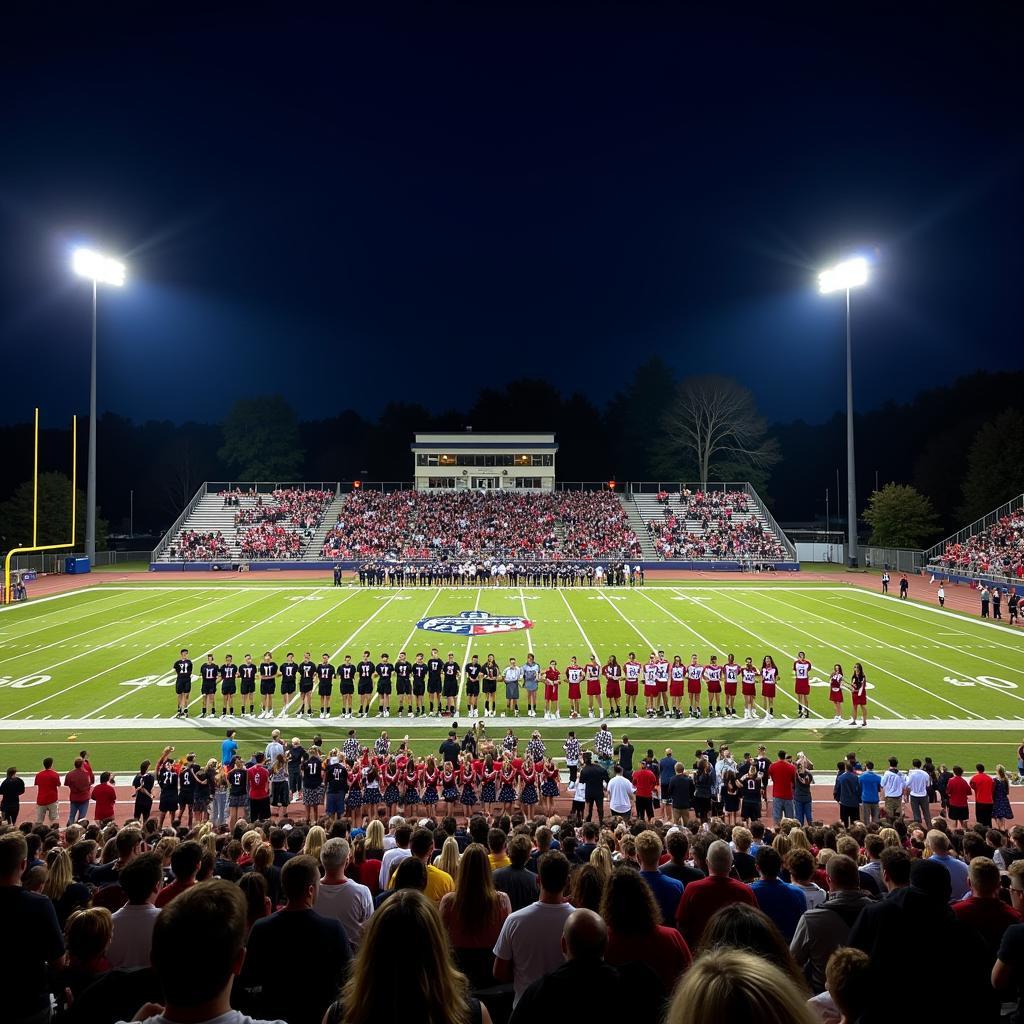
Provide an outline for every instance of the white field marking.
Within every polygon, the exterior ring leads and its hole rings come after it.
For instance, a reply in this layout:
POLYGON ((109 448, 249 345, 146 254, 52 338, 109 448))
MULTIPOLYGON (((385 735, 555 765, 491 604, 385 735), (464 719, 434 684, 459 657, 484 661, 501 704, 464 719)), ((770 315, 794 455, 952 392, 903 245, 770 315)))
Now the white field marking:
MULTIPOLYGON (((893 650, 900 651, 914 658, 941 670, 957 675, 958 670, 915 653, 906 646, 901 647, 884 641, 877 637, 873 637, 841 621, 834 621, 811 610, 803 609, 798 606, 794 606, 778 598, 768 597, 772 599, 786 607, 812 615, 816 618, 834 625, 893 650)), ((996 690, 1014 699, 1024 702, 1024 697, 1004 689, 981 681, 983 677, 971 676, 970 678, 978 680, 980 685, 996 690)), ((976 716, 981 717, 979 713, 975 712, 976 716)), ((893 675, 890 671, 888 674, 893 675)))
MULTIPOLYGON (((57 625, 63 625, 71 623, 96 613, 96 608, 101 608, 105 611, 109 611, 109 608, 103 608, 107 601, 117 601, 122 598, 122 594, 114 594, 109 597, 103 597, 84 606, 80 615, 63 615, 60 609, 45 613, 39 616, 33 616, 28 621, 33 623, 38 622, 45 618, 49 619, 51 615, 58 617, 58 623, 51 622, 33 629, 17 631, 17 638, 20 639, 38 632, 53 629, 57 625)), ((115 607, 124 608, 145 599, 147 595, 143 594, 143 596, 115 607)), ((100 592, 90 588, 86 588, 76 592, 82 594, 87 594, 100 592)))
MULTIPOLYGON (((34 656, 43 651, 58 646, 64 646, 70 639, 77 640, 91 633, 113 627, 129 621, 140 615, 145 615, 152 612, 154 608, 145 608, 123 618, 108 621, 98 626, 73 635, 73 637, 65 636, 60 639, 41 646, 14 654, 0 660, 0 664, 26 657, 34 656)), ((125 608, 138 602, 130 602, 126 605, 118 605, 117 609, 125 608)), ((43 629, 54 629, 57 625, 51 625, 43 629)), ((137 600, 145 600, 145 597, 137 600)))
MULTIPOLYGON (((96 585, 72 589, 55 594, 37 598, 32 598, 26 603, 14 603, 7 605, 0 605, 0 614, 20 612, 27 607, 33 607, 40 604, 96 591, 100 589, 107 590, 107 586, 96 585)), ((135 589, 126 587, 121 589, 135 589)))
MULTIPOLYGON (((886 620, 881 620, 862 612, 858 611, 854 613, 871 621, 908 634, 926 642, 955 651, 960 652, 961 648, 955 645, 934 639, 932 637, 895 624, 886 620)), ((1005 664, 983 656, 979 654, 970 654, 971 660, 987 663, 1007 672, 1016 673, 1020 671, 1005 664)), ((1024 655, 1024 646, 1018 653, 1024 655)), ((972 650, 977 650, 976 646, 972 650)))
MULTIPOLYGON (((35 669, 36 674, 48 673, 53 669, 69 663, 80 658, 88 656, 103 649, 115 646, 124 646, 123 641, 131 637, 150 630, 155 627, 151 624, 139 629, 120 636, 109 642, 92 647, 78 654, 74 655, 45 667, 35 669)), ((161 621, 160 626, 180 616, 196 610, 195 605, 185 612, 178 613, 161 621)), ((186 594, 177 601, 171 601, 164 607, 170 607, 187 599, 191 596, 186 594)), ((221 603, 217 600, 214 604, 221 603)), ((225 599, 231 595, 225 595, 225 599)))
MULTIPOLYGON (((988 628, 1015 638, 1021 635, 1013 631, 1012 627, 999 625, 995 622, 973 617, 953 609, 936 607, 916 601, 901 601, 897 596, 876 594, 857 588, 851 588, 851 592, 858 596, 895 603, 897 612, 906 615, 916 610, 948 618, 951 617, 973 627, 988 628)), ((986 639, 986 643, 1019 653, 1024 649, 1021 643, 1014 644, 1002 643, 994 639, 986 639)), ((958 634, 977 639, 976 635, 966 630, 958 630, 958 634)), ((909 614, 910 619, 920 621, 915 615, 909 614)))
MULTIPOLYGON (((474 638, 471 632, 468 638, 463 660, 463 669, 460 673, 460 678, 459 687, 456 699, 456 715, 461 707, 463 694, 465 686, 465 665, 469 662, 470 654, 474 638)), ((482 593, 482 587, 477 587, 477 594, 474 606, 474 610, 479 610, 482 593)))
POLYGON ((657 645, 652 642, 634 623, 634 622, 625 616, 616 603, 608 601, 609 605, 643 641, 650 649, 650 653, 655 653, 657 649, 657 645))
MULTIPOLYGON (((51 700, 61 695, 119 668, 167 646, 168 641, 165 640, 151 646, 124 661, 109 667, 53 693, 49 694, 26 706, 3 716, 4 719, 9 719, 26 711, 46 701, 51 700)), ((192 608, 164 620, 163 624, 181 616, 194 613, 196 609, 192 608)), ((224 616, 218 616, 210 621, 216 621, 224 616)), ((250 607, 258 602, 258 600, 249 605, 244 607, 250 607)), ((200 629, 209 623, 195 627, 200 629)), ((225 599, 233 595, 226 595, 225 599)), ((219 600, 213 604, 219 604, 219 600)))
POLYGON ((584 641, 587 646, 587 653, 597 655, 597 648, 593 645, 568 602, 565 596, 563 587, 557 589, 571 617, 579 630, 584 641))
MULTIPOLYGON (((526 620, 530 618, 527 609, 524 591, 521 586, 519 589, 519 599, 522 605, 523 612, 523 616, 526 620)), ((525 630, 528 647, 528 653, 534 653, 534 647, 532 642, 531 629, 525 630)))
MULTIPOLYGON (((964 707, 888 669, 878 666, 879 671, 937 699, 976 719, 981 719, 983 715, 964 707)), ((807 633, 806 635, 827 647, 831 647, 857 660, 858 656, 847 648, 840 647, 833 643, 813 634, 807 633)), ((892 645, 880 642, 875 638, 854 630, 860 636, 894 650, 900 651, 901 649, 892 645)), ((833 626, 842 624, 813 612, 806 613, 833 626)), ((760 613, 793 629, 791 624, 759 608, 760 613)), ((794 607, 779 601, 784 607, 790 608, 794 607)), ((792 609, 798 611, 801 609, 792 609)))
MULTIPOLYGON (((696 636, 712 650, 716 651, 724 658, 728 653, 725 649, 713 643, 658 602, 643 592, 645 588, 637 588, 637 593, 640 593, 664 613, 696 636)), ((702 603, 701 608, 712 612, 751 636, 770 647, 776 646, 767 641, 761 636, 731 620, 723 613, 702 603)), ((796 698, 786 690, 777 686, 776 693, 786 697, 795 704, 799 703, 796 698)), ((826 717, 813 708, 809 708, 810 714, 825 721, 826 717)))

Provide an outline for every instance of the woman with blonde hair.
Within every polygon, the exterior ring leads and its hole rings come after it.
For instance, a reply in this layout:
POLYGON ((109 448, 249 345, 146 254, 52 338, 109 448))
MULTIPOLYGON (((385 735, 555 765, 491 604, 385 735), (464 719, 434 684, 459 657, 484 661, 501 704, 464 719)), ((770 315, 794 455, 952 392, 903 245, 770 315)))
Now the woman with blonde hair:
POLYGON ((598 845, 591 853, 589 859, 589 863, 597 869, 601 879, 602 885, 606 884, 610 877, 612 872, 613 866, 611 854, 607 846, 603 845, 598 845))
POLYGON ((1005 830, 1006 822, 1014 820, 1012 809, 1009 799, 1009 781, 1004 765, 996 765, 996 774, 993 784, 993 805, 992 814, 995 827, 1000 830, 1005 830))
POLYGON ((440 917, 448 933, 458 966, 466 973, 474 987, 490 987, 493 983, 493 948, 505 919, 511 912, 511 905, 508 895, 495 889, 487 850, 482 844, 474 843, 469 845, 463 854, 455 890, 442 898, 439 907, 440 917))
POLYGON ((453 964, 449 943, 439 915, 431 902, 418 890, 403 889, 390 896, 370 918, 349 975, 337 1001, 326 1012, 323 1024, 376 1024, 407 1019, 410 1012, 410 996, 415 1002, 415 1019, 422 1024, 490 1024, 491 1019, 485 1007, 469 994, 467 979, 453 964))
POLYGON ((306 835, 303 848, 302 853, 307 856, 313 857, 316 862, 319 863, 321 849, 326 841, 327 836, 325 831, 321 826, 315 825, 309 829, 306 835))
POLYGON ((772 848, 776 850, 779 854, 781 859, 784 861, 786 856, 792 847, 792 842, 789 836, 779 832, 772 841, 772 848))
POLYGON ((899 834, 894 828, 890 827, 881 828, 878 834, 887 848, 893 846, 898 847, 902 846, 899 834))
POLYGON ((786 974, 771 963, 742 951, 717 948, 699 957, 677 987, 665 1019, 665 1024, 705 1024, 710 1021, 752 1020, 762 1024, 818 1024, 819 1019, 807 1005, 804 993, 794 987, 786 974))
POLYGON ((794 828, 788 835, 791 849, 800 849, 810 851, 811 847, 806 835, 804 831, 800 828, 794 828))
POLYGON ((63 927, 72 913, 89 906, 91 902, 91 891, 88 885, 74 880, 71 858, 66 849, 61 847, 55 847, 46 854, 47 875, 42 892, 54 905, 59 924, 63 927))
POLYGON ((453 881, 457 880, 460 866, 460 855, 457 841, 452 835, 445 839, 440 853, 434 862, 436 867, 450 875, 453 881))
POLYGON ((379 860, 383 858, 385 838, 385 831, 383 823, 378 819, 372 819, 366 827, 366 858, 379 860))

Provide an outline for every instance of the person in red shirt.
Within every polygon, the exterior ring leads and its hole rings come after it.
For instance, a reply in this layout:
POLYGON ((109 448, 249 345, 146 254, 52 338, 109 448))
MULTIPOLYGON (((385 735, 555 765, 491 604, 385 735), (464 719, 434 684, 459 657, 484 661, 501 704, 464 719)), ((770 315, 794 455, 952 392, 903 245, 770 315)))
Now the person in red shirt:
POLYGON ((794 818, 794 783, 797 773, 795 765, 787 759, 785 750, 779 750, 778 759, 769 766, 768 775, 772 784, 773 810, 773 819, 777 825, 783 817, 794 818))
POLYGON ((270 775, 264 764, 265 756, 263 752, 257 752, 255 756, 255 763, 247 771, 250 811, 250 820, 254 822, 269 819, 271 814, 269 789, 270 785, 270 775))
POLYGON ((105 770, 100 776, 100 782, 92 788, 92 798, 95 803, 95 822, 100 823, 114 819, 117 795, 115 787, 110 783, 111 773, 105 770))
POLYGON ((720 908, 736 903, 742 903, 757 907, 756 899, 750 887, 729 877, 733 861, 733 855, 728 843, 717 839, 709 846, 707 856, 709 877, 686 884, 676 912, 676 921, 690 949, 697 947, 709 920, 720 908))
POLYGON ((994 862, 986 857, 976 857, 970 863, 969 870, 970 896, 951 905, 956 918, 975 930, 985 942, 992 960, 996 957, 1005 931, 1010 925, 1021 923, 1021 914, 1000 900, 1000 871, 994 862))
POLYGON ((971 788, 968 782, 963 777, 963 770, 961 766, 953 765, 953 777, 949 779, 946 789, 946 795, 949 808, 949 818, 954 824, 955 829, 962 832, 964 828, 964 823, 968 817, 968 799, 971 794, 971 788))
POLYGON ((48 818, 54 824, 58 824, 58 794, 60 783, 60 778, 57 772, 52 769, 53 759, 48 757, 43 760, 43 770, 36 774, 34 781, 36 788, 36 824, 41 824, 48 818))
POLYGON ((95 783, 95 774, 91 766, 88 756, 87 750, 81 750, 78 757, 82 760, 82 767, 84 771, 88 773, 91 785, 95 783))
POLYGON ((73 769, 66 774, 64 784, 69 790, 70 807, 68 821, 68 825, 74 824, 77 820, 86 818, 91 795, 92 780, 88 772, 82 768, 82 758, 76 758, 73 769))
POLYGON ((642 762, 640 768, 633 772, 632 782, 636 791, 635 795, 637 816, 642 819, 654 820, 654 813, 653 796, 658 784, 658 780, 654 773, 647 767, 646 762, 642 762))
POLYGON ((161 909, 184 891, 196 885, 197 877, 203 859, 204 849, 198 841, 190 840, 182 843, 172 852, 170 860, 174 880, 161 889, 155 900, 155 906, 161 909))
POLYGON ((976 821, 988 828, 992 828, 993 788, 993 778, 987 774, 982 763, 977 763, 976 768, 976 773, 970 780, 969 784, 975 798, 975 811, 976 821))

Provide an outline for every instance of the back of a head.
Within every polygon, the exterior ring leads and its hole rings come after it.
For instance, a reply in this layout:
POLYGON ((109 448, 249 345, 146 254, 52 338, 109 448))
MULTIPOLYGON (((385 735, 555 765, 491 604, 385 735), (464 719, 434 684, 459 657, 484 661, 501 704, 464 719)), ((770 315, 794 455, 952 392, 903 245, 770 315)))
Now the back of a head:
POLYGON ((743 950, 755 954, 760 960, 770 962, 791 977, 791 984, 803 991, 806 981, 790 950, 789 945, 775 924, 760 908, 743 903, 732 903, 721 908, 710 919, 701 938, 699 949, 703 954, 719 949, 743 950))
POLYGON ((68 919, 65 930, 65 935, 68 954, 79 961, 87 962, 103 955, 110 943, 113 928, 111 911, 104 907, 94 907, 74 912, 68 919))
POLYGON ((945 833, 937 829, 932 829, 927 832, 926 839, 927 846, 932 850, 933 854, 944 855, 949 852, 949 840, 945 833))
POLYGON ((755 861, 758 872, 766 879, 774 879, 778 877, 782 866, 782 859, 779 853, 774 847, 765 847, 759 848, 755 861))
POLYGON ((414 857, 422 858, 427 856, 434 850, 434 835, 429 829, 423 828, 417 828, 411 837, 409 848, 414 857))
POLYGON ((238 963, 246 935, 246 899, 236 885, 222 880, 212 880, 190 888, 162 909, 155 922, 152 938, 151 962, 158 975, 167 1003, 177 1006, 196 1006, 209 1001, 220 993, 228 983, 238 963), (182 970, 182 951, 193 947, 200 936, 204 954, 191 959, 187 970, 182 970))
POLYGON ((0 836, 0 878, 8 878, 20 874, 22 865, 28 858, 28 844, 23 834, 19 831, 11 831, 0 836))
POLYGON ((498 854, 505 850, 507 839, 506 835, 501 829, 493 828, 489 830, 487 837, 487 846, 491 853, 498 854))
POLYGON ((860 888, 859 870, 855 860, 843 854, 837 854, 829 859, 826 870, 833 891, 856 891, 860 888))
POLYGON ((870 996, 871 974, 870 957, 861 950, 851 947, 841 947, 831 954, 826 967, 826 989, 845 1020, 852 1021, 859 1020, 867 1007, 870 996))
POLYGON ((171 867, 176 880, 180 880, 190 878, 196 874, 202 860, 204 851, 200 843, 194 840, 189 840, 178 845, 171 855, 171 867))
POLYGON ((810 851, 802 849, 794 849, 787 855, 786 864, 792 881, 801 884, 808 884, 813 878, 816 866, 816 862, 810 851))
POLYGON ((326 871, 340 871, 346 863, 350 854, 350 846, 346 839, 339 838, 332 838, 325 843, 320 853, 321 863, 326 871))
POLYGON ((521 834, 517 834, 512 836, 508 843, 507 852, 512 866, 519 868, 524 868, 529 859, 533 846, 531 839, 528 835, 521 834))
POLYGON ((318 887, 320 875, 317 863, 310 855, 300 855, 289 859, 281 870, 281 887, 285 897, 290 902, 299 902, 305 898, 310 887, 318 887))
POLYGON ((425 863, 417 857, 408 857, 401 860, 393 875, 394 881, 394 890, 415 889, 421 891, 426 890, 427 880, 427 868, 425 863))
POLYGON ((563 893, 568 879, 570 866, 566 857, 559 851, 551 851, 539 857, 538 868, 538 875, 541 888, 550 893, 563 893))
POLYGON ((729 844, 722 840, 714 840, 707 849, 707 862, 710 873, 714 875, 728 875, 732 867, 733 861, 733 855, 729 844))
POLYGON ((644 830, 636 838, 636 850, 638 858, 644 870, 656 870, 663 849, 661 840, 657 833, 652 830, 644 830))
POLYGON ((626 866, 618 866, 612 873, 604 890, 600 911, 605 922, 619 937, 649 935, 661 922, 661 914, 651 888, 634 868, 626 866))
POLYGON ((162 860, 158 854, 149 852, 132 859, 119 873, 118 882, 124 891, 129 903, 137 905, 144 903, 159 885, 163 876, 162 860))
POLYGON ((928 859, 913 860, 910 871, 910 883, 913 888, 944 904, 949 902, 952 891, 952 884, 951 875, 944 865, 928 859))
POLYGON ((598 961, 603 958, 608 938, 606 924, 598 914, 589 909, 581 908, 572 912, 566 920, 563 930, 567 959, 579 961, 598 961))

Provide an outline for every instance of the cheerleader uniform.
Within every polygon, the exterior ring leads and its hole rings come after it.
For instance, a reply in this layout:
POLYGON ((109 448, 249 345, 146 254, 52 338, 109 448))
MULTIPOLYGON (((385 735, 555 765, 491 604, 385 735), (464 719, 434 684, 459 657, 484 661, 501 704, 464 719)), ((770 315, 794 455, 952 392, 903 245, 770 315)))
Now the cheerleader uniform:
POLYGON ((467 807, 475 806, 477 802, 476 792, 474 787, 475 775, 472 771, 462 773, 463 786, 460 799, 460 803, 467 807))
POLYGON ((457 803, 459 798, 458 783, 458 776, 453 772, 449 770, 442 771, 442 797, 446 802, 457 803))
POLYGON ((417 786, 418 775, 414 768, 413 773, 406 772, 405 776, 406 786, 403 801, 405 805, 414 806, 421 802, 419 792, 417 786))
POLYGON ((537 803, 538 799, 536 783, 536 771, 532 769, 528 772, 522 772, 523 784, 520 799, 521 803, 526 806, 530 806, 537 803))
POLYGON ((496 785, 497 771, 492 769, 490 772, 485 768, 482 774, 481 802, 485 804, 495 803, 496 798, 496 785))
POLYGON ((385 775, 384 778, 386 784, 383 796, 383 803, 387 805, 395 805, 399 803, 400 799, 400 792, 397 783, 398 777, 397 773, 393 775, 385 775))
POLYGON ((310 757, 303 767, 303 802, 306 807, 318 807, 324 804, 324 795, 322 761, 316 757, 310 757))
POLYGON ((497 803, 510 804, 514 802, 516 798, 516 792, 514 784, 515 778, 515 772, 513 768, 507 771, 503 769, 500 772, 501 785, 497 803))
POLYGON ((439 798, 438 793, 438 773, 426 771, 424 774, 424 779, 425 787, 422 796, 422 803, 426 805, 431 806, 437 803, 439 798))
POLYGON ((350 778, 350 786, 345 803, 346 811, 350 813, 358 810, 362 804, 362 792, 360 782, 360 775, 358 770, 350 770, 349 774, 350 778))
POLYGON ((543 780, 541 786, 541 795, 547 798, 557 797, 559 794, 559 773, 557 768, 543 770, 543 780))
POLYGON ((379 777, 378 780, 372 782, 367 779, 364 783, 364 790, 362 798, 363 804, 374 805, 380 804, 381 800, 381 795, 379 781, 379 777))
POLYGON ((739 811, 740 807, 740 791, 737 783, 734 781, 723 789, 723 811, 727 813, 734 813, 739 811))

